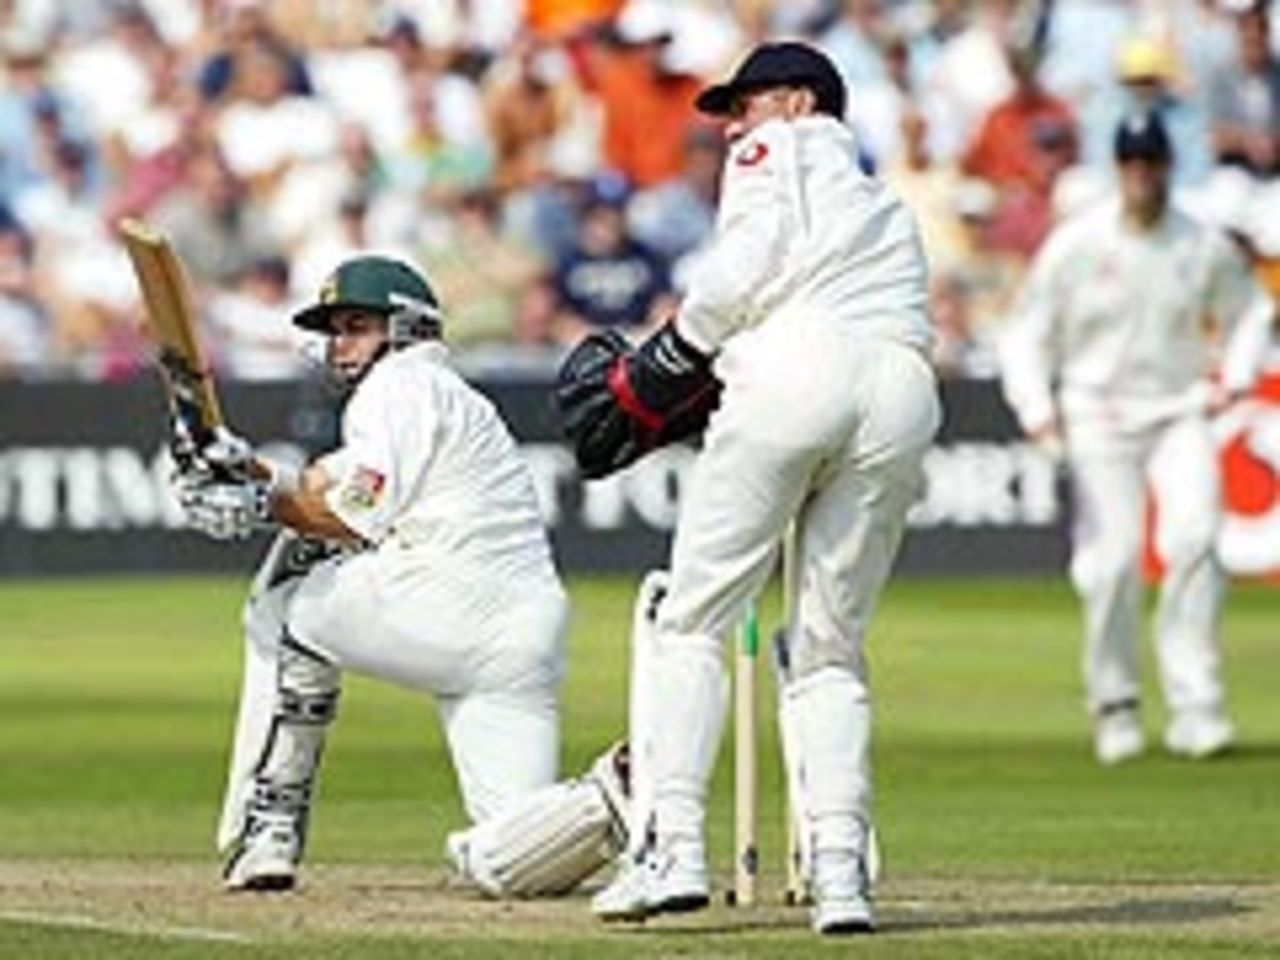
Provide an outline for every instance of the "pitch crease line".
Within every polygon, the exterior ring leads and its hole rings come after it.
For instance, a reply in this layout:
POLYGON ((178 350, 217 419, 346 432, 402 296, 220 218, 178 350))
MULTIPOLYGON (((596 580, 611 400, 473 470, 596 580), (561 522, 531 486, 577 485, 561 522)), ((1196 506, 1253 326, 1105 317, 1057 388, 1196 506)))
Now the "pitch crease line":
POLYGON ((149 926, 136 924, 112 923, 77 914, 57 914, 34 911, 11 911, 0 911, 0 921, 55 927, 79 929, 122 935, 237 943, 248 944, 253 942, 251 938, 236 933, 196 927, 166 926, 149 926))

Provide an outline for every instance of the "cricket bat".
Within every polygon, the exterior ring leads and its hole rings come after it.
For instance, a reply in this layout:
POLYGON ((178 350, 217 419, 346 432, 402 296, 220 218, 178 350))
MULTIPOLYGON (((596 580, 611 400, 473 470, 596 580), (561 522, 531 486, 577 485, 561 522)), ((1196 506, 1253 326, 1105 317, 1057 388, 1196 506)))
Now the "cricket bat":
POLYGON ((175 417, 198 443, 208 439, 224 421, 212 374, 196 330, 194 305, 189 282, 180 260, 166 237, 146 224, 134 219, 124 219, 119 224, 120 233, 142 293, 149 333, 157 349, 156 359, 162 374, 170 407, 175 417))

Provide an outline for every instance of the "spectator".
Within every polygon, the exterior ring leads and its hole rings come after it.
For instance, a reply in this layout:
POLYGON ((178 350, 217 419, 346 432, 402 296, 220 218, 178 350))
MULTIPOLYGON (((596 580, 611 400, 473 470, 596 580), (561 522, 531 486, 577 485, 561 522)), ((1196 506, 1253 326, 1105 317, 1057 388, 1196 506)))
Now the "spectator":
POLYGON ((963 28, 956 24, 937 44, 936 51, 929 59, 927 73, 922 77, 920 89, 933 129, 932 148, 936 157, 947 160, 956 159, 972 138, 982 117, 1012 92, 1014 84, 1004 51, 1020 31, 1018 0, 976 0, 973 11, 962 18, 963 28))
POLYGON ((1215 154, 1219 162, 1239 166, 1256 175, 1263 176, 1280 172, 1280 65, 1271 47, 1270 18, 1267 8, 1261 4, 1256 4, 1235 16, 1239 60, 1217 75, 1211 93, 1212 138, 1215 154))
POLYGON ((1127 38, 1118 49, 1115 74, 1119 85, 1103 101, 1103 108, 1092 111, 1085 133, 1085 161, 1098 169, 1110 169, 1111 140, 1114 129, 1123 117, 1150 110, 1159 113, 1172 141, 1179 161, 1174 172, 1176 183, 1181 186, 1200 184, 1207 178, 1213 166, 1208 133, 1207 103, 1186 97, 1179 91, 1177 68, 1172 54, 1168 47, 1156 40, 1140 35, 1127 38))
POLYGON ((961 168, 966 174, 984 179, 999 191, 996 232, 1000 246, 1028 257, 1035 250, 1050 225, 1052 187, 1059 173, 1077 160, 1078 150, 1075 122, 1068 104, 1046 92, 1038 80, 1039 51, 1032 46, 1010 46, 1005 49, 1007 63, 1014 80, 1013 92, 984 116, 972 141, 962 157, 961 168))
POLYGON ((244 183, 228 166, 216 147, 201 151, 190 160, 186 181, 167 195, 154 211, 153 218, 157 226, 170 236, 199 292, 221 285, 233 284, 254 261, 277 250, 277 244, 259 207, 248 194, 244 183))
POLYGON ((365 127, 356 121, 349 121, 339 126, 337 148, 334 152, 291 168, 284 176, 270 198, 269 214, 273 233, 287 249, 295 249, 303 243, 307 234, 317 223, 317 211, 333 210, 343 196, 356 193, 372 198, 380 197, 390 188, 389 175, 365 127))
POLYGON ((502 215, 510 231, 554 259, 572 248, 576 233, 575 212, 564 183, 587 179, 600 165, 600 133, 593 102, 580 87, 571 63, 562 50, 530 36, 521 39, 510 53, 495 63, 484 80, 484 95, 495 164, 493 184, 502 196, 502 215))
POLYGON ((4 42, 3 80, 0 84, 0 144, 0 197, 11 198, 24 189, 44 180, 48 174, 47 160, 51 145, 70 136, 78 136, 80 127, 68 114, 73 109, 49 78, 49 51, 35 38, 11 34, 4 42))
MULTIPOLYGON (((483 94, 486 118, 493 151, 493 185, 504 192, 536 189, 564 171, 560 163, 565 147, 576 149, 563 141, 583 125, 584 97, 572 73, 571 66, 559 49, 528 36, 521 38, 509 53, 495 63, 485 78, 483 94)), ((599 162, 598 154, 584 156, 584 163, 569 172, 585 175, 599 162)))
POLYGON ((231 170, 245 181, 256 196, 266 199, 293 167, 334 155, 339 144, 339 129, 336 115, 326 103, 291 92, 288 79, 288 61, 272 46, 258 42, 238 51, 234 85, 217 121, 218 143, 231 170))
MULTIPOLYGON (((440 190, 448 192, 475 187, 489 178, 491 163, 488 147, 481 137, 450 132, 445 119, 450 95, 442 87, 452 87, 457 94, 462 92, 457 85, 467 83, 460 78, 420 72, 410 79, 410 128, 404 141, 391 151, 389 157, 389 171, 397 189, 421 194, 430 202, 440 190)), ((464 107, 468 115, 474 109, 479 112, 478 103, 464 107)))
POLYGON ((213 365, 221 373, 232 378, 255 381, 293 379, 304 372, 300 332, 288 320, 290 309, 289 268, 281 257, 267 256, 254 261, 231 289, 220 289, 211 296, 206 313, 213 365))
POLYGON ((525 0, 525 21, 534 35, 541 39, 553 41, 561 41, 594 29, 616 16, 627 0, 525 0))
POLYGON ((212 109, 199 97, 188 92, 175 107, 177 130, 169 142, 156 150, 133 157, 128 163, 115 187, 104 200, 104 220, 112 224, 122 217, 146 217, 166 195, 185 184, 191 161, 205 151, 216 149, 215 117, 212 109))
POLYGON ((884 77, 861 87, 851 87, 859 91, 851 107, 850 121, 856 130, 866 158, 865 165, 870 169, 881 171, 901 162, 904 146, 902 135, 904 113, 916 112, 911 67, 910 48, 904 35, 894 35, 885 37, 883 57, 884 77))
POLYGON ((264 0, 227 0, 216 7, 218 12, 216 49, 199 65, 197 83, 202 95, 210 101, 216 101, 230 95, 241 81, 237 76, 241 63, 240 54, 255 49, 268 49, 276 54, 284 66, 285 88, 291 95, 304 96, 312 95, 313 89, 304 58, 283 35, 272 21, 264 0))
POLYGON ((420 260, 449 309, 443 336, 454 347, 465 348, 483 345, 540 342, 547 338, 544 322, 531 314, 530 292, 545 267, 533 250, 501 230, 497 195, 489 189, 475 189, 452 197, 447 212, 448 232, 422 253, 420 260))
POLYGON ((111 5, 109 30, 82 43, 75 43, 59 54, 53 78, 59 90, 83 111, 89 132, 99 141, 113 132, 127 126, 162 93, 154 88, 158 79, 153 67, 171 53, 145 8, 141 4, 127 2, 111 5))
POLYGON ((551 335, 555 343, 572 345, 588 332, 610 327, 641 335, 673 308, 667 264, 628 234, 625 216, 626 193, 615 181, 603 177, 593 184, 582 211, 579 238, 576 247, 556 264, 550 281, 555 304, 551 335))
POLYGON ((710 236, 714 223, 724 151, 723 137, 713 128, 694 125, 686 134, 681 175, 633 195, 628 208, 628 225, 637 239, 673 264, 694 251, 710 236))
POLYGON ((371 221, 370 197, 357 189, 341 197, 332 211, 317 211, 320 215, 305 241, 294 253, 291 285, 297 299, 311 298, 337 264, 363 251, 374 249, 387 256, 397 259, 410 260, 412 256, 407 244, 398 243, 392 238, 374 237, 371 221))
POLYGON ((934 160, 929 151, 929 124, 922 111, 911 109, 901 117, 899 137, 903 145, 900 157, 882 171, 882 176, 915 216, 932 274, 936 276, 961 269, 974 252, 971 234, 960 221, 956 203, 961 187, 959 172, 954 164, 934 160))
POLYGON ((888 70, 883 51, 887 27, 883 0, 843 0, 839 5, 841 12, 835 22, 822 33, 818 45, 832 60, 840 71, 848 89, 855 91, 859 97, 864 90, 888 83, 888 70))
POLYGON ((101 198, 88 177, 88 151, 83 145, 65 140, 53 147, 51 179, 15 197, 15 213, 34 237, 36 275, 42 300, 57 324, 57 338, 83 370, 98 375, 118 376, 127 373, 136 363, 131 311, 136 301, 136 289, 121 250, 98 214, 101 198))
POLYGON ((35 286, 32 261, 33 253, 31 239, 6 210, 0 207, 0 377, 29 375, 42 369, 52 358, 52 341, 49 318, 43 308, 35 286))
POLYGON ((637 188, 646 188, 679 175, 682 165, 682 149, 686 131, 695 121, 693 101, 700 86, 697 78, 671 71, 663 56, 673 37, 671 24, 663 8, 653 0, 644 0, 629 5, 610 30, 603 33, 589 47, 585 74, 587 86, 598 96, 603 112, 603 140, 605 165, 637 188))

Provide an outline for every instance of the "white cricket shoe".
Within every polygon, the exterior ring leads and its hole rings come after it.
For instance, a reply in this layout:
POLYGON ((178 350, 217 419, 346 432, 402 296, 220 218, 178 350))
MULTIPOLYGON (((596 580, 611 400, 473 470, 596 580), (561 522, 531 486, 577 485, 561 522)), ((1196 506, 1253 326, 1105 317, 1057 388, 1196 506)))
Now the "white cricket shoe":
POLYGON ((1218 710, 1188 710, 1179 712, 1174 716, 1165 733, 1165 744, 1170 753, 1194 759, 1208 758, 1226 751, 1234 744, 1235 734, 1233 724, 1218 710))
POLYGON ((456 877, 466 884, 474 886, 490 896, 499 897, 503 892, 502 885, 496 876, 483 863, 481 858, 471 857, 471 828, 452 832, 446 838, 445 849, 446 857, 456 877))
POLYGON ((1113 766, 1133 759, 1144 753, 1146 742, 1138 711, 1132 708, 1122 708, 1103 713, 1097 718, 1095 726, 1095 756, 1102 765, 1113 766))
POLYGON ((229 890, 265 892, 290 890, 295 886, 297 866, 301 858, 301 839, 294 823, 290 820, 262 821, 251 826, 242 844, 232 855, 225 866, 223 876, 224 887, 229 890))
POLYGON ((870 889, 865 860, 850 851, 838 850, 823 850, 815 852, 813 866, 811 922, 814 930, 822 935, 849 935, 870 933, 874 929, 870 889))
POLYGON ((642 920, 657 914, 688 912, 704 908, 709 904, 709 885, 704 855, 700 847, 682 843, 674 850, 647 849, 639 860, 625 859, 615 879, 592 899, 592 911, 603 921, 642 920))

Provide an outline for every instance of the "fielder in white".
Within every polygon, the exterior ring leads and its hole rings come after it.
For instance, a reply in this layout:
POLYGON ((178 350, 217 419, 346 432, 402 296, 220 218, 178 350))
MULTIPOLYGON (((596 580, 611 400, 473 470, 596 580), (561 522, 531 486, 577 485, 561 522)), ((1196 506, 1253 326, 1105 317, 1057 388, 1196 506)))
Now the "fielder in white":
POLYGON ((192 526, 220 539, 242 537, 263 524, 283 526, 253 585, 244 616, 246 638, 242 698, 218 842, 226 857, 225 882, 233 890, 291 888, 306 840, 307 820, 327 728, 336 714, 342 671, 350 669, 431 694, 437 702, 467 813, 477 823, 516 808, 557 776, 559 691, 568 603, 553 561, 528 469, 492 404, 451 370, 440 336, 440 308, 426 281, 412 267, 383 257, 365 256, 346 261, 328 278, 317 303, 293 318, 298 325, 327 335, 327 365, 351 391, 343 413, 341 446, 298 473, 255 456, 244 441, 229 435, 197 452, 202 468, 178 476, 179 493, 192 526))
POLYGON ((707 784, 720 743, 726 704, 725 642, 769 577, 788 526, 794 521, 800 585, 790 628, 791 671, 781 695, 791 763, 797 763, 816 930, 825 933, 866 932, 873 926, 866 860, 871 811, 871 707, 863 645, 869 621, 898 549, 908 508, 922 491, 922 460, 940 422, 940 407, 932 368, 925 262, 913 217, 879 182, 860 171, 856 139, 843 121, 846 91, 830 60, 809 45, 787 42, 761 45, 749 55, 729 82, 705 90, 697 104, 705 113, 727 117, 728 152, 716 233, 674 319, 631 352, 603 337, 588 341, 567 360, 560 395, 583 474, 600 476, 685 430, 706 395, 707 380, 718 381, 721 393, 682 499, 665 596, 657 603, 642 670, 633 667, 631 748, 636 781, 631 851, 619 876, 593 902, 604 918, 632 918, 702 907, 709 899, 704 820, 707 784), (608 399, 599 418, 592 390, 608 399))
POLYGON ((1054 453, 1064 452, 1073 478, 1075 512, 1070 576, 1084 604, 1085 634, 1083 669, 1088 708, 1094 719, 1096 756, 1107 765, 1140 755, 1146 745, 1139 711, 1138 647, 1145 484, 1150 484, 1157 502, 1155 545, 1165 566, 1155 629, 1161 685, 1168 710, 1165 745, 1176 754, 1202 758, 1227 748, 1234 740, 1221 673, 1218 625, 1226 581, 1213 548, 1221 516, 1220 476, 1208 418, 1249 391, 1258 375, 1268 344, 1273 305, 1254 279, 1245 258, 1227 235, 1192 219, 1170 200, 1172 148, 1157 114, 1140 114, 1122 122, 1114 138, 1120 196, 1083 211, 1053 231, 1034 262, 999 347, 1005 392, 1027 435, 1054 453))

